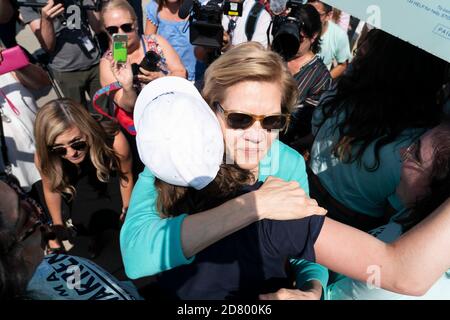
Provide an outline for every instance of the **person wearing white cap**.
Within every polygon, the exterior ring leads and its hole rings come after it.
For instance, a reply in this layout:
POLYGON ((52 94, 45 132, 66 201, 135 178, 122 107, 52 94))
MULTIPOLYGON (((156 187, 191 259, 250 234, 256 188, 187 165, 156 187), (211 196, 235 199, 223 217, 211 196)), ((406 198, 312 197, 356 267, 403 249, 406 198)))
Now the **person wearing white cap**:
POLYGON ((135 107, 134 116, 137 133, 136 140, 140 157, 145 166, 157 177, 163 179, 167 182, 179 186, 187 187, 191 186, 198 190, 203 188, 214 179, 223 160, 224 150, 223 136, 218 120, 211 109, 191 83, 180 77, 165 77, 147 85, 139 96, 135 107), (154 149, 158 152, 150 152, 154 149))
MULTIPOLYGON (((148 167, 141 174, 134 190, 126 220, 121 232, 121 248, 127 275, 134 279, 191 263, 196 254, 200 264, 204 249, 218 245, 226 240, 219 241, 240 229, 257 225, 255 221, 265 219, 292 220, 316 214, 325 214, 299 187, 299 181, 306 175, 303 158, 296 152, 276 140, 275 129, 283 129, 282 116, 291 105, 280 89, 289 87, 290 78, 277 78, 277 69, 271 63, 280 62, 281 73, 287 72, 279 57, 253 44, 244 44, 231 50, 213 63, 207 72, 203 95, 208 105, 214 105, 222 133, 226 158, 232 163, 222 164, 220 160, 222 144, 218 141, 209 146, 205 128, 211 128, 211 136, 219 135, 216 121, 194 89, 176 82, 163 84, 158 93, 157 87, 148 87, 136 107, 135 119, 138 124, 138 132, 146 133, 138 142, 143 161, 148 167), (187 215, 178 194, 169 194, 169 198, 177 200, 171 203, 159 196, 165 192, 155 176, 174 186, 189 186, 201 191, 211 189, 213 179, 224 179, 224 185, 219 185, 219 191, 224 190, 229 182, 221 176, 223 167, 233 167, 247 174, 248 179, 241 177, 242 184, 265 183, 258 189, 238 196, 210 209, 187 215), (188 166, 179 160, 180 154, 190 149, 171 140, 171 136, 191 135, 178 127, 194 131, 195 141, 184 140, 190 146, 204 145, 209 147, 201 153, 208 156, 198 158, 188 152, 185 158, 188 166), (228 77, 240 70, 240 80, 232 83, 228 77), (271 75, 264 78, 261 74, 264 66, 271 69, 271 75), (170 130, 163 129, 157 122, 165 122, 170 130), (153 125, 159 127, 162 132, 154 133, 153 125), (267 177, 275 175, 291 182, 267 177), (195 125, 181 125, 194 119, 195 125), (184 103, 197 110, 189 110, 184 103), (152 156, 152 150, 159 155, 152 156), (269 165, 262 163, 268 159, 269 165), (242 148, 242 140, 246 142, 242 148)), ((368 267, 379 266, 380 284, 385 289, 411 295, 422 295, 445 272, 450 264, 449 254, 423 269, 418 261, 431 261, 430 256, 450 241, 450 237, 443 231, 450 229, 450 202, 447 201, 422 224, 391 244, 386 244, 365 233, 327 218, 319 217, 307 218, 323 223, 310 223, 310 229, 301 236, 309 238, 303 252, 308 259, 314 259, 338 272, 361 281, 366 281, 368 267)), ((236 265, 236 261, 221 260, 220 253, 212 263, 236 265)), ((289 245, 303 240, 287 236, 286 241, 277 243, 289 245)), ((268 247, 274 255, 281 254, 286 247, 268 247)), ((303 257, 291 253, 287 256, 303 257)), ((209 292, 199 292, 207 296, 209 292)))
MULTIPOLYGON (((223 135, 217 140, 217 129, 189 128, 187 111, 170 105, 171 92, 183 92, 188 106, 188 100, 202 97, 193 85, 180 79, 160 79, 157 84, 148 87, 140 94, 135 107, 134 116, 137 133, 138 148, 146 168, 140 175, 133 193, 126 220, 121 230, 121 247, 126 273, 131 278, 137 278, 158 273, 192 261, 195 254, 224 237, 256 221, 266 218, 277 220, 299 219, 309 215, 326 213, 324 209, 318 207, 316 202, 307 198, 308 186, 305 163, 302 156, 277 140, 277 132, 287 125, 290 106, 295 105, 297 94, 295 82, 279 56, 255 43, 249 43, 237 47, 213 64, 208 70, 204 91, 208 97, 208 106, 214 106, 214 110, 197 116, 206 117, 216 114, 223 135), (187 140, 201 136, 211 148, 201 152, 211 155, 209 159, 222 159, 223 153, 218 151, 222 142, 227 162, 236 164, 243 169, 252 170, 254 181, 266 181, 258 191, 256 201, 251 197, 244 195, 231 200, 218 207, 193 215, 184 214, 168 219, 161 219, 157 201, 158 192, 155 186, 155 167, 169 170, 181 162, 186 164, 192 161, 199 152, 189 150, 187 140), (145 118, 141 113, 155 100, 171 109, 171 113, 150 126, 142 124, 145 118), (159 157, 141 153, 147 145, 157 144, 162 145, 176 144, 178 152, 159 157), (181 118, 187 120, 175 130, 170 124, 181 118)), ((217 163, 211 160, 206 167, 187 165, 181 167, 169 182, 184 187, 194 180, 201 182, 198 187, 213 179, 219 167, 217 163)), ((160 112, 156 108, 148 114, 160 112)))
MULTIPOLYGON (((214 112, 195 89, 191 83, 181 78, 167 77, 154 81, 145 87, 142 93, 138 98, 134 116, 137 132, 136 140, 141 160, 155 177, 154 185, 157 191, 157 209, 162 217, 175 217, 181 214, 193 214, 217 207, 228 200, 257 189, 262 183, 255 183, 254 174, 248 169, 244 169, 232 163, 224 163, 224 140, 220 124, 214 112)), ((323 216, 316 216, 287 221, 264 220, 258 221, 220 240, 200 252, 193 263, 164 272, 157 277, 157 283, 159 290, 158 298, 205 299, 224 299, 231 296, 235 298, 255 298, 262 292, 267 292, 287 286, 289 282, 285 269, 285 261, 290 257, 314 259, 314 241, 323 222, 323 216), (267 280, 276 278, 280 281, 273 281, 267 286, 267 280), (213 263, 217 261, 233 261, 234 263, 213 263), (271 252, 273 247, 278 248, 278 252, 271 252)))

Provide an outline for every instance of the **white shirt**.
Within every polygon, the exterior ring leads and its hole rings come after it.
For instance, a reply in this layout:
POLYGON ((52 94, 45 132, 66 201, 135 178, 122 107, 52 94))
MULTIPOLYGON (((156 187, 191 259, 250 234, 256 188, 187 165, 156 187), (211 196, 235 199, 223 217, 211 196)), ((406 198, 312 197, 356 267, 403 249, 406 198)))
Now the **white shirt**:
MULTIPOLYGON (((0 89, 20 113, 17 115, 1 93, 0 96, 0 106, 3 113, 2 120, 6 143, 9 162, 12 164, 12 172, 18 179, 22 187, 28 191, 34 182, 40 180, 40 176, 34 163, 35 143, 33 129, 37 108, 33 95, 21 84, 15 79, 11 73, 0 75, 0 89)), ((4 170, 3 156, 0 156, 0 171, 4 170)))
MULTIPOLYGON (((246 22, 248 16, 256 0, 245 0, 243 4, 243 11, 241 17, 230 17, 224 14, 222 20, 222 25, 225 31, 227 31, 230 18, 236 20, 236 26, 234 30, 231 35, 231 42, 233 46, 246 42, 248 42, 245 32, 246 22)), ((268 48, 267 31, 271 21, 271 17, 269 13, 263 8, 257 20, 254 33, 251 41, 255 41, 261 43, 264 47, 268 48)))

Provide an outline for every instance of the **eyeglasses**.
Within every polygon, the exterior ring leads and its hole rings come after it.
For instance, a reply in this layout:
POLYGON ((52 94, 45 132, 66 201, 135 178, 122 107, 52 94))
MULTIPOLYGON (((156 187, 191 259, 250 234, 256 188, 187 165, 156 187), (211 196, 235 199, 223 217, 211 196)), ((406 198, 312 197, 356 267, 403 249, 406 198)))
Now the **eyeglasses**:
POLYGON ((62 157, 66 155, 67 153, 67 148, 69 147, 74 150, 78 151, 82 151, 86 149, 88 145, 86 141, 82 140, 78 140, 80 141, 75 141, 71 143, 66 146, 63 146, 49 147, 50 152, 62 157))
POLYGON ((134 29, 134 24, 132 23, 126 23, 119 26, 113 26, 105 27, 106 30, 111 36, 119 32, 119 29, 126 33, 129 33, 133 31, 134 29))
POLYGON ((233 129, 246 129, 252 126, 255 121, 259 121, 262 127, 267 130, 282 130, 286 128, 289 122, 290 116, 286 114, 276 114, 264 116, 250 114, 237 111, 228 111, 224 110, 220 103, 216 101, 213 103, 214 107, 220 110, 224 114, 226 122, 229 127, 233 129))
POLYGON ((412 144, 402 152, 401 153, 401 158, 402 162, 409 161, 413 162, 418 168, 422 168, 422 165, 420 152, 421 146, 420 139, 418 140, 412 144))

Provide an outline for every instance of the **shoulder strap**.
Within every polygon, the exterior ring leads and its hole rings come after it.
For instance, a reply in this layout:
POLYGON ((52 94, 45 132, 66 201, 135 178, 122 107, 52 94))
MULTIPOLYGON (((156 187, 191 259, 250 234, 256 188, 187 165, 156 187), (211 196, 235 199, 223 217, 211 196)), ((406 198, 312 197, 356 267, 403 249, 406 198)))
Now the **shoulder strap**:
POLYGON ((121 89, 121 86, 119 82, 114 82, 100 89, 95 93, 93 98, 92 99, 92 104, 95 110, 100 114, 110 119, 113 119, 113 117, 103 110, 101 106, 98 104, 98 100, 100 97, 110 93, 111 92, 121 89))
POLYGON ((0 135, 1 151, 4 165, 4 169, 5 173, 10 174, 11 174, 11 164, 8 157, 7 151, 6 140, 4 135, 3 122, 3 114, 2 107, 0 107, 0 135))
POLYGON ((261 13, 264 8, 264 5, 260 3, 260 2, 256 0, 253 6, 250 11, 249 16, 247 17, 245 29, 245 33, 248 41, 252 41, 251 40, 255 31, 257 21, 261 13))
POLYGON ((146 42, 145 37, 145 35, 142 35, 141 38, 141 42, 143 46, 144 54, 147 52, 146 42))

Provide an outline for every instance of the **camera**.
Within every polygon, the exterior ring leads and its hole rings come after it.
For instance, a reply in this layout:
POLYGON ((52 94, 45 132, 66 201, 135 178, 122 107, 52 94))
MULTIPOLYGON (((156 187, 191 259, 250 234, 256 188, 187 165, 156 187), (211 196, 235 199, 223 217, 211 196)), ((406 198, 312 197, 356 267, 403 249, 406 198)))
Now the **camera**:
POLYGON ((273 38, 272 45, 272 50, 280 54, 285 60, 289 60, 297 54, 300 45, 302 41, 300 34, 304 24, 299 15, 299 10, 303 5, 301 0, 289 0, 286 5, 286 8, 290 9, 290 10, 287 16, 274 16, 272 24, 272 34, 273 38))
POLYGON ((222 46, 223 36, 222 18, 223 10, 221 6, 222 0, 212 0, 204 5, 201 4, 199 0, 185 0, 179 12, 179 17, 183 19, 187 17, 190 13, 189 23, 190 21, 190 42, 194 45, 212 48, 219 48, 222 46))
POLYGON ((161 56, 155 52, 153 51, 147 51, 145 55, 140 64, 134 63, 131 65, 133 74, 135 76, 140 73, 139 68, 141 67, 146 70, 149 71, 154 72, 161 71, 159 64, 161 60, 161 56))

